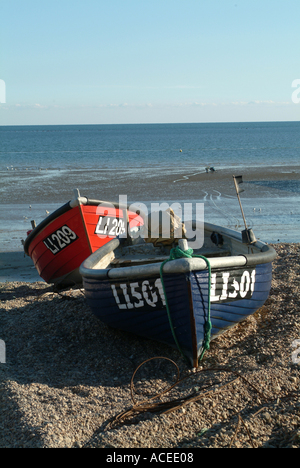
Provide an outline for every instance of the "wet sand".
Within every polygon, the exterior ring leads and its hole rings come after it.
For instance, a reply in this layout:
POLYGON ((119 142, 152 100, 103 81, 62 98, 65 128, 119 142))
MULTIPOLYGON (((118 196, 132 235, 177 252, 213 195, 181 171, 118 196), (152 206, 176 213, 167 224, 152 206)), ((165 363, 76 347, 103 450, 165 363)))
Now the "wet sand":
POLYGON ((204 203, 204 213, 205 221, 238 230, 243 229, 243 222, 233 182, 233 175, 243 175, 243 180, 241 197, 248 226, 254 229, 257 238, 269 243, 284 242, 300 242, 300 167, 276 166, 274 167, 253 167, 236 169, 228 168, 206 173, 204 168, 170 168, 161 170, 146 168, 134 171, 131 167, 125 170, 78 171, 24 171, 17 174, 4 174, 2 189, 0 211, 0 252, 8 252, 7 257, 1 261, 0 282, 5 281, 6 276, 10 278, 27 274, 30 279, 34 273, 30 266, 30 259, 23 259, 21 240, 26 238, 27 232, 31 227, 30 221, 34 219, 38 225, 48 214, 73 198, 73 189, 79 187, 81 195, 94 199, 118 201, 120 195, 127 195, 128 203, 140 202, 150 205, 151 202, 164 203, 183 202, 204 203), (19 270, 14 266, 9 269, 6 262, 16 265, 13 255, 9 252, 20 252, 19 270), (16 176, 19 183, 13 182, 16 176))
POLYGON ((25 253, 21 252, 0 252, 0 283, 7 282, 5 281, 12 282, 18 281, 21 282, 30 282, 43 281, 40 277, 30 257, 23 254, 25 253))
POLYGON ((18 171, 18 175, 6 173, 1 174, 2 182, 2 204, 15 204, 22 203, 30 205, 37 203, 65 203, 72 198, 74 189, 79 188, 82 195, 95 199, 106 200, 117 200, 120 194, 126 194, 130 202, 138 201, 169 200, 188 200, 201 199, 205 191, 212 190, 220 191, 223 195, 234 196, 235 192, 232 175, 243 175, 243 181, 244 197, 263 197, 267 195, 283 196, 300 195, 300 166, 292 167, 284 166, 266 167, 232 168, 220 169, 216 168, 215 172, 206 173, 204 167, 186 167, 150 168, 133 168, 110 170, 96 170, 40 171, 18 171))

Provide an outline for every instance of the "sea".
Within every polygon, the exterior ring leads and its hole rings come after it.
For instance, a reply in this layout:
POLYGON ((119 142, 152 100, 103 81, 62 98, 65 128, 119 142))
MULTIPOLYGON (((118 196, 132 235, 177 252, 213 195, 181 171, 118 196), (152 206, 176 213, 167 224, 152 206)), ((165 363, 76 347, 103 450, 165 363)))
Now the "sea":
POLYGON ((120 195, 127 197, 129 203, 141 203, 150 210, 158 204, 184 203, 193 205, 203 203, 205 221, 240 230, 244 228, 243 220, 233 181, 232 175, 243 175, 243 191, 240 195, 247 226, 252 228, 257 238, 270 243, 283 242, 300 242, 300 122, 250 122, 240 123, 131 124, 114 125, 0 126, 0 252, 22 251, 22 242, 31 226, 31 219, 38 223, 53 211, 72 198, 74 189, 79 189, 81 195, 95 199, 116 201, 120 195))

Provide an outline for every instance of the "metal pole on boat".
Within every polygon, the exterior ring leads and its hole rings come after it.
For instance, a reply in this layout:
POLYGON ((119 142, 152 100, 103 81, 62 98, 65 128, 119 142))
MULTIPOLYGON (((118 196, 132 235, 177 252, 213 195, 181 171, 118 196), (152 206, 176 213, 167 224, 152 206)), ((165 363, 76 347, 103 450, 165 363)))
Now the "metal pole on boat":
POLYGON ((73 191, 75 199, 79 199, 80 197, 80 192, 78 188, 74 189, 73 190, 73 191))
MULTIPOLYGON (((242 206, 240 198, 239 193, 245 191, 242 189, 240 189, 236 180, 236 176, 233 176, 236 191, 238 200, 239 202, 241 211, 245 226, 246 230, 248 229, 247 226, 245 217, 242 206)), ((240 182, 238 183, 242 183, 242 176, 238 176, 239 179, 240 177, 240 182)))
POLYGON ((252 244, 256 242, 257 241, 255 236, 251 228, 248 229, 245 217, 240 198, 239 193, 243 192, 244 190, 239 187, 239 184, 243 183, 242 176, 233 176, 236 191, 241 211, 245 226, 245 230, 243 231, 242 232, 242 242, 246 244, 252 244))

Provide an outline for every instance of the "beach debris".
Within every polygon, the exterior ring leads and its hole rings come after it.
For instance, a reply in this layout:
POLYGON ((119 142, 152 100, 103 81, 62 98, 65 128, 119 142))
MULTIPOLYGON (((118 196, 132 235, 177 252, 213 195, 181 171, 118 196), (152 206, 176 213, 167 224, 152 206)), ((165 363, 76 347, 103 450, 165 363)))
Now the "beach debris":
POLYGON ((174 411, 181 409, 186 405, 207 397, 209 395, 215 395, 221 392, 229 386, 235 384, 238 380, 246 384, 257 393, 258 397, 266 402, 270 398, 256 388, 257 387, 241 374, 231 368, 221 367, 200 367, 192 371, 182 378, 180 378, 180 373, 178 365, 172 359, 161 356, 157 356, 148 359, 144 361, 137 367, 132 376, 130 386, 131 398, 133 403, 132 407, 116 415, 110 425, 121 424, 128 424, 129 420, 141 414, 150 413, 159 413, 165 415, 169 414, 174 411), (134 396, 135 387, 134 386, 134 379, 139 369, 145 364, 156 359, 164 359, 171 362, 175 366, 177 375, 175 383, 147 400, 142 400, 141 402, 137 402, 134 396), (201 373, 210 373, 210 380, 201 387, 195 387, 193 392, 178 398, 162 401, 162 396, 168 393, 179 384, 188 379, 199 375, 201 373), (211 384, 211 375, 220 373, 222 377, 226 374, 232 374, 235 378, 223 383, 220 379, 214 378, 211 384), (161 401, 154 402, 157 398, 161 401))

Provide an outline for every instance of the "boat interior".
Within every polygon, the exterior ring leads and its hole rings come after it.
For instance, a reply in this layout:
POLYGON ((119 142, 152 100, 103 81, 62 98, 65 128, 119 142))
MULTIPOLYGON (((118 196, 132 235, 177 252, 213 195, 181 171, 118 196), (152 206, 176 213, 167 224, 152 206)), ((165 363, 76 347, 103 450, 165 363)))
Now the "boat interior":
MULTIPOLYGON (((170 258, 171 249, 179 245, 182 249, 181 239, 170 239, 170 243, 162 242, 161 244, 159 238, 150 243, 148 238, 138 237, 125 239, 119 244, 117 248, 103 256, 100 261, 93 265, 93 269, 118 268, 157 263, 160 263, 170 258)), ((240 239, 236 239, 228 234, 218 232, 212 229, 205 229, 203 239, 203 245, 195 249, 193 247, 193 240, 186 239, 185 248, 192 248, 194 255, 200 255, 209 258, 213 258, 226 257, 243 253, 251 253, 248 246, 243 246, 240 239)), ((241 234, 237 232, 237 237, 241 234)), ((253 252, 253 247, 250 248, 253 252)), ((255 250, 258 251, 257 247, 255 250)))

